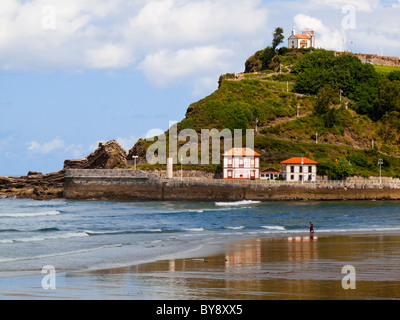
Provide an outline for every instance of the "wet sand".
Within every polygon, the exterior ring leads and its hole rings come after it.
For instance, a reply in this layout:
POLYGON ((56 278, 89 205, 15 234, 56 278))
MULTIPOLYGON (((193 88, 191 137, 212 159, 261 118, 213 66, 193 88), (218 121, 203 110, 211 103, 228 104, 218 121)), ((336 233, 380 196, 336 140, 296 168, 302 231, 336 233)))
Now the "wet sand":
POLYGON ((392 234, 358 235, 315 235, 313 240, 306 235, 300 236, 244 240, 226 244, 219 248, 203 252, 196 257, 181 259, 171 259, 128 267, 86 272, 74 272, 57 275, 57 289, 48 291, 39 287, 42 276, 18 278, 17 285, 10 282, 4 287, 8 279, 0 279, 0 298, 23 299, 131 299, 148 300, 235 299, 244 300, 277 299, 325 300, 344 299, 400 299, 400 235, 392 234), (348 274, 341 271, 345 265, 352 265, 355 269, 356 288, 345 290, 342 286, 342 279, 348 274))

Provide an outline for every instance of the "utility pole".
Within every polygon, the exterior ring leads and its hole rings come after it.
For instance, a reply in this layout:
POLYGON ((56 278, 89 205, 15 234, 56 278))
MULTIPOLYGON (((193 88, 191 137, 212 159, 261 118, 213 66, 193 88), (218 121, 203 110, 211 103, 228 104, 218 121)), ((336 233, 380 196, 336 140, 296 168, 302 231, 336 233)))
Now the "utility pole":
POLYGON ((318 133, 316 131, 316 144, 318 144, 318 133))
POLYGON ((340 89, 340 103, 342 100, 342 95, 343 91, 344 90, 340 89))
POLYGON ((380 157, 378 160, 378 164, 380 167, 380 184, 382 184, 381 168, 381 167, 383 163, 383 161, 380 157))
POLYGON ((280 65, 280 75, 282 72, 281 73, 282 66, 282 62, 280 65))
POLYGON ((256 133, 258 130, 258 125, 257 127, 258 121, 257 117, 256 119, 256 123, 255 130, 256 133))
POLYGON ((297 119, 299 116, 299 105, 297 105, 297 119))

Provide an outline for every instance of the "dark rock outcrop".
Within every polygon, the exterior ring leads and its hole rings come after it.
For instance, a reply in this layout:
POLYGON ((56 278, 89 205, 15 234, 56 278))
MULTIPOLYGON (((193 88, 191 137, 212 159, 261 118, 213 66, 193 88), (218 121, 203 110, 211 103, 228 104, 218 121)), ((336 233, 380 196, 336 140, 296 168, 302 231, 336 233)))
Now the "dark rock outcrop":
POLYGON ((120 168, 125 168, 127 164, 127 158, 126 151, 114 140, 104 143, 99 143, 98 147, 95 151, 85 158, 81 159, 69 160, 65 160, 64 165, 64 169, 112 169, 117 167, 120 168))
POLYGON ((26 176, 16 177, 0 177, 0 197, 8 197, 27 198, 39 200, 47 200, 59 198, 63 198, 65 175, 65 169, 71 168, 80 169, 106 169, 123 168, 127 165, 126 151, 114 140, 105 143, 100 143, 98 148, 92 153, 84 159, 70 160, 65 160, 63 169, 57 172, 45 174, 29 171, 26 176))
POLYGON ((133 156, 137 156, 136 162, 137 164, 142 163, 146 163, 146 142, 141 137, 136 143, 129 151, 127 158, 130 162, 133 158, 133 156))

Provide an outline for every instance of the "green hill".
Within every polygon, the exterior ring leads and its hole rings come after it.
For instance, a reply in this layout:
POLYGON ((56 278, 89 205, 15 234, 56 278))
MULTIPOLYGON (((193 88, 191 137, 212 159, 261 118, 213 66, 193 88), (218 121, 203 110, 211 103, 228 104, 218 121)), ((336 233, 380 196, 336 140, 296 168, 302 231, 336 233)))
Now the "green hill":
MULTIPOLYGON (((244 74, 227 74, 220 77, 218 90, 203 99, 190 105, 183 120, 178 125, 178 131, 190 128, 200 134, 201 129, 241 129, 254 128, 258 120, 258 131, 255 137, 255 148, 262 156, 262 167, 272 166, 278 168, 281 161, 293 156, 307 156, 319 162, 319 175, 328 175, 332 178, 340 178, 351 175, 372 176, 379 174, 377 163, 379 158, 383 159, 382 173, 387 176, 400 177, 400 68, 384 68, 362 63, 356 56, 319 49, 307 49, 303 50, 282 48, 267 57, 262 49, 246 61, 244 74)), ((151 143, 140 140, 132 151, 145 150, 151 143)), ((220 170, 220 166, 196 166, 210 170, 220 170)))

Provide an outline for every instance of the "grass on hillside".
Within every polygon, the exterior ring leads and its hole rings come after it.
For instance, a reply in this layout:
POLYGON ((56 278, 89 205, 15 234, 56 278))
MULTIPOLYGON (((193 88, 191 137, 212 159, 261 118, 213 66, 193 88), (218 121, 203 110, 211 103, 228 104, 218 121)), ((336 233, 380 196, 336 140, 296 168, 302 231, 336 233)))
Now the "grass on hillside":
POLYGON ((380 74, 386 77, 389 74, 394 71, 400 71, 400 67, 386 66, 378 65, 374 65, 375 70, 380 74))

